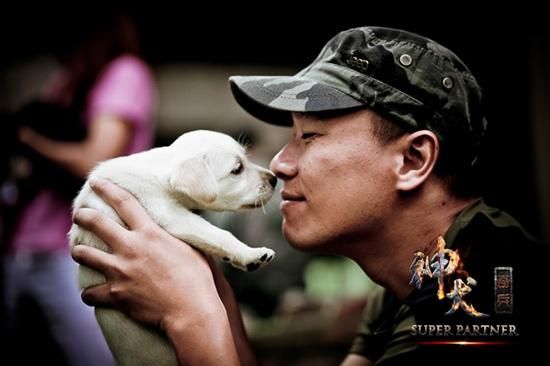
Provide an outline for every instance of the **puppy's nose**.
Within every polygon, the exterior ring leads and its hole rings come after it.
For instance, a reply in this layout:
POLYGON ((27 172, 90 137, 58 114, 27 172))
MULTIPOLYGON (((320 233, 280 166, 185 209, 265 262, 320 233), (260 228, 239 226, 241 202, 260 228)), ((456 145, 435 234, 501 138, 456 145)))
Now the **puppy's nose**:
POLYGON ((269 182, 272 187, 272 188, 276 188, 275 187, 277 183, 277 177, 274 175, 270 173, 271 175, 269 179, 269 182))

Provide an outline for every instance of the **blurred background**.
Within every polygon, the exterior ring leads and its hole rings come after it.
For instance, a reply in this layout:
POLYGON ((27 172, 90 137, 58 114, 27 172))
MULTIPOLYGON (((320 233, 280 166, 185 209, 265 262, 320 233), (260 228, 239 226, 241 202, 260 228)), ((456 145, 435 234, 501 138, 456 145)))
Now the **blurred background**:
MULTIPOLYGON (((537 9, 500 8, 496 13, 482 13, 474 8, 437 9, 403 8, 397 13, 393 6, 351 5, 341 11, 321 8, 300 13, 290 7, 274 9, 276 4, 267 4, 262 9, 202 7, 182 10, 158 4, 125 8, 135 21, 139 36, 141 56, 152 69, 158 98, 154 112, 154 146, 169 144, 180 134, 197 128, 217 130, 228 133, 250 145, 256 162, 266 166, 274 154, 284 145, 289 130, 258 122, 241 110, 232 99, 227 83, 228 76, 238 74, 281 75, 293 74, 312 61, 328 39, 341 30, 362 25, 375 25, 402 28, 427 36, 455 51, 471 69, 484 89, 489 124, 482 181, 484 195, 489 204, 504 208, 520 220, 528 231, 549 243, 550 236, 550 33, 539 19, 537 9)), ((290 248, 281 236, 277 197, 265 209, 240 215, 226 214, 207 215, 213 222, 232 231, 247 244, 271 246, 278 254, 274 263, 253 274, 240 273, 230 268, 224 268, 241 303, 252 341, 266 365, 333 365, 343 358, 365 304, 363 298, 373 285, 354 264, 339 258, 310 256, 290 248)), ((55 54, 71 40, 71 29, 81 21, 91 21, 101 5, 96 3, 75 7, 4 8, 0 20, 0 114, 9 116, 43 91, 57 65, 55 54)), ((9 341, 21 364, 50 361, 57 365, 65 364, 64 355, 49 334, 48 326, 33 302, 28 300, 22 307, 16 340, 9 341)))

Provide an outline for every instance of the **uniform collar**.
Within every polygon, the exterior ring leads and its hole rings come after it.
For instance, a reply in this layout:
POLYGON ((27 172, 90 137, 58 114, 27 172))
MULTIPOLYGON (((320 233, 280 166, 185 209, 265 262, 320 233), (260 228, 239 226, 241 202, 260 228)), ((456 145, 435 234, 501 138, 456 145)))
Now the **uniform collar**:
POLYGON ((516 227, 528 238, 533 239, 532 236, 525 231, 519 222, 507 213, 491 206, 487 205, 482 198, 478 198, 469 206, 462 211, 455 219, 445 234, 444 238, 448 248, 454 248, 456 238, 460 232, 471 224, 474 219, 478 220, 480 216, 485 218, 494 226, 499 228, 510 227, 516 227))

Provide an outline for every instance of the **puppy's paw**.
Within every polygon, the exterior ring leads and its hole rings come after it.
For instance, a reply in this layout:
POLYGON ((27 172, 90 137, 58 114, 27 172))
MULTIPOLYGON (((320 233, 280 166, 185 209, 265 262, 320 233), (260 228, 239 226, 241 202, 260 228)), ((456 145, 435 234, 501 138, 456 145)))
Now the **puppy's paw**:
POLYGON ((231 263, 235 267, 240 269, 244 271, 251 272, 259 268, 272 261, 276 252, 268 248, 263 247, 261 248, 250 248, 247 252, 240 255, 236 255, 235 258, 231 259, 227 257, 224 257, 223 260, 231 263))

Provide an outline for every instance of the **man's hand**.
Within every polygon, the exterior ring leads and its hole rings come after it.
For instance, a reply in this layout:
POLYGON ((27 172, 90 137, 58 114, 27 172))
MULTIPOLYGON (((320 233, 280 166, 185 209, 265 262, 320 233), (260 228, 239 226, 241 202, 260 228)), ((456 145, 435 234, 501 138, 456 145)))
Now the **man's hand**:
POLYGON ((238 359, 226 311, 216 289, 216 285, 209 264, 203 255, 188 245, 168 234, 153 221, 138 201, 128 192, 108 181, 89 182, 93 190, 116 211, 129 229, 123 227, 97 210, 84 208, 77 210, 73 222, 99 236, 113 251, 109 253, 84 245, 76 245, 71 252, 75 260, 104 274, 106 278, 106 283, 86 289, 81 296, 85 303, 96 306, 113 306, 139 321, 159 327, 166 331, 182 363, 200 360, 200 364, 238 364, 238 359))
POLYGON ((217 297, 214 280, 209 266, 203 255, 194 249, 170 235, 153 222, 139 202, 130 194, 107 180, 91 185, 95 192, 113 207, 128 227, 128 230, 97 210, 84 208, 77 211, 74 217, 75 223, 97 235, 113 250, 111 254, 83 245, 74 246, 72 254, 75 260, 104 274, 107 279, 106 283, 85 290, 82 295, 84 302, 90 305, 110 305, 120 309, 139 321, 149 324, 163 327, 165 319, 188 308, 192 309, 197 301, 210 301, 217 297))

